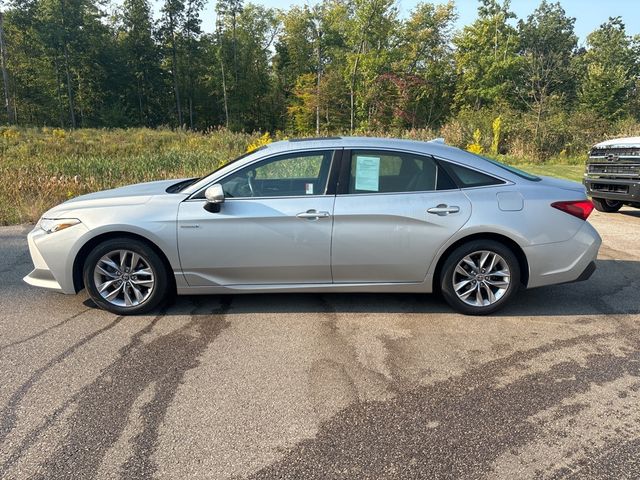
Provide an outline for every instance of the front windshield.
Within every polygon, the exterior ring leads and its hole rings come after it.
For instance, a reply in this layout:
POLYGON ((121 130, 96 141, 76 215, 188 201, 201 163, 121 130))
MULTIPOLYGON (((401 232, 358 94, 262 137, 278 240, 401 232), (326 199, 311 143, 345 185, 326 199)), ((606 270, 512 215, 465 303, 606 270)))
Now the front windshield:
POLYGON ((537 176, 524 171, 517 168, 498 161, 490 158, 484 157, 476 154, 472 154, 475 156, 482 159, 487 161, 524 179, 531 181, 541 181, 541 178, 537 176))

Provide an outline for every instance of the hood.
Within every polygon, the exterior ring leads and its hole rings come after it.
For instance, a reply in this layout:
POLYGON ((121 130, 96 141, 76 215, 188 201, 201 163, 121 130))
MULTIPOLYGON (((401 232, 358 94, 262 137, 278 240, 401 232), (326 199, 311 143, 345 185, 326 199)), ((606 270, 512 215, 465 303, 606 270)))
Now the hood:
POLYGON ((594 148, 617 148, 640 147, 640 137, 627 137, 623 138, 620 138, 608 140, 594 145, 594 148))
POLYGON ((553 177, 543 176, 538 177, 542 179, 540 183, 543 185, 561 189, 574 191, 581 192, 586 194, 586 190, 584 185, 580 183, 573 181, 561 179, 553 177))
POLYGON ((185 196, 178 193, 170 194, 165 191, 168 187, 187 179, 175 179, 171 180, 166 180, 142 183, 101 191, 79 196, 69 200, 47 211, 43 216, 50 218, 59 217, 63 215, 67 212, 84 208, 109 207, 115 207, 144 204, 150 200, 153 196, 162 195, 176 195, 176 197, 181 199, 185 196))

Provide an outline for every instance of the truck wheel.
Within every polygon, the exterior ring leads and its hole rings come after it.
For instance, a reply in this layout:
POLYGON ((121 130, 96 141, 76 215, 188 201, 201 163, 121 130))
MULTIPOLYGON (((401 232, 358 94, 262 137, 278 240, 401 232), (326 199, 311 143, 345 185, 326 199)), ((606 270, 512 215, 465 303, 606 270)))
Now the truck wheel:
POLYGON ((601 212, 612 213, 619 211, 623 205, 623 203, 619 201, 604 199, 596 198, 592 198, 595 209, 601 212))

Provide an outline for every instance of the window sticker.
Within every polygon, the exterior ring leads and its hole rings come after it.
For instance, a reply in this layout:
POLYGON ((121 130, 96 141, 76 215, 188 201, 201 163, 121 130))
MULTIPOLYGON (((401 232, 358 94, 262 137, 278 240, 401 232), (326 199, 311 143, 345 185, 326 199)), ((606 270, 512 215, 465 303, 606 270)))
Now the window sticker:
POLYGON ((357 190, 372 191, 378 192, 379 190, 380 157, 362 156, 356 156, 356 168, 355 189, 357 190))
POLYGON ((314 191, 314 184, 312 183, 305 183, 305 194, 308 195, 313 195, 314 191))

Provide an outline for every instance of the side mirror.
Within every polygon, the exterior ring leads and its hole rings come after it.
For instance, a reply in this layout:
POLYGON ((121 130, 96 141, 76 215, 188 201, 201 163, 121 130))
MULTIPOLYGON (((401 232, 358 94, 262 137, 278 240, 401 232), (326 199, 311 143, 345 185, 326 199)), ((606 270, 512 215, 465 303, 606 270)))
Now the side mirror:
POLYGON ((221 206, 225 201, 225 197, 223 189, 220 184, 214 184, 207 188, 205 192, 206 203, 204 207, 207 211, 214 213, 219 213, 221 206))

